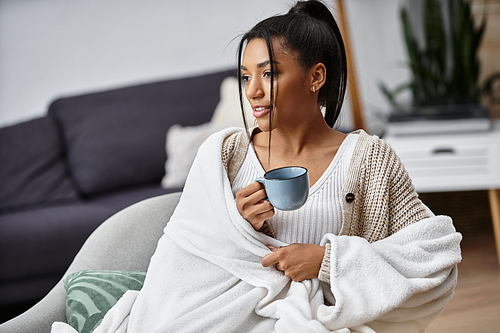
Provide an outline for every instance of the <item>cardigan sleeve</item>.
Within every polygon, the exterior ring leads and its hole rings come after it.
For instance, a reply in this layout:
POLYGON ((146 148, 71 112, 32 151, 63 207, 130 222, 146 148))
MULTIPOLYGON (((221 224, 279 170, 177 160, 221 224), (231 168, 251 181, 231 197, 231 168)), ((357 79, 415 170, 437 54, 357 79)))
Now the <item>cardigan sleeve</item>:
POLYGON ((388 227, 388 235, 392 235, 407 226, 430 216, 425 206, 420 200, 410 177, 403 164, 392 148, 388 144, 384 142, 387 147, 387 150, 390 151, 394 166, 391 173, 389 191, 389 209, 390 219, 388 227))
POLYGON ((329 242, 325 244, 325 252, 318 277, 321 281, 325 282, 330 283, 330 267, 331 249, 331 245, 329 242))

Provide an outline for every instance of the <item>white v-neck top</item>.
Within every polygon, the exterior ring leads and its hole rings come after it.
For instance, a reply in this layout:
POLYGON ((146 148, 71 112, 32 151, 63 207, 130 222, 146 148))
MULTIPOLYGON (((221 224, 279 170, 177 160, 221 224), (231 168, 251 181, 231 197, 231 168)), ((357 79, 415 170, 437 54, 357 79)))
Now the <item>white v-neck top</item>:
MULTIPOLYGON (((275 208, 275 215, 269 221, 277 239, 287 243, 314 243, 319 245, 324 235, 328 233, 339 234, 342 221, 342 203, 341 190, 348 171, 349 165, 359 134, 349 134, 344 140, 335 156, 328 167, 320 178, 310 189, 307 201, 303 207, 294 211, 281 211, 275 208)), ((257 178, 263 176, 265 172, 258 159, 252 144, 250 144, 245 159, 232 184, 232 190, 234 195, 242 188, 253 182, 257 178)))

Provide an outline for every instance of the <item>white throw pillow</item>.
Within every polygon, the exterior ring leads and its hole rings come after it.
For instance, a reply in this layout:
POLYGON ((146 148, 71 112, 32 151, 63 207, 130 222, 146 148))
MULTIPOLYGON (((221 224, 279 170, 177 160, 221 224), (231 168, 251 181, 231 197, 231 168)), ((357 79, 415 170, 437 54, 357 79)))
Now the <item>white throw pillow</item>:
POLYGON ((167 160, 165 166, 166 173, 162 181, 162 188, 183 187, 190 169, 200 146, 210 135, 223 129, 225 127, 215 124, 207 123, 202 125, 183 127, 180 125, 175 125, 171 126, 167 133, 166 140, 166 146, 167 160))
MULTIPOLYGON (((226 127, 244 127, 239 99, 238 86, 238 79, 235 77, 227 77, 222 81, 220 89, 220 101, 215 109, 211 122, 213 124, 217 124, 226 127)), ((252 114, 251 106, 245 96, 243 94, 244 108, 249 127, 254 124, 254 118, 252 114)))
MULTIPOLYGON (((167 160, 165 164, 165 169, 166 173, 162 180, 162 188, 182 187, 185 182, 200 145, 212 134, 228 127, 244 127, 242 119, 238 90, 238 80, 234 77, 227 77, 222 81, 220 89, 220 100, 215 109, 214 114, 210 122, 202 125, 184 127, 180 125, 173 125, 168 131, 166 138, 166 146, 167 160)), ((243 96, 246 115, 249 126, 252 126, 254 122, 251 107, 245 96, 243 96)))

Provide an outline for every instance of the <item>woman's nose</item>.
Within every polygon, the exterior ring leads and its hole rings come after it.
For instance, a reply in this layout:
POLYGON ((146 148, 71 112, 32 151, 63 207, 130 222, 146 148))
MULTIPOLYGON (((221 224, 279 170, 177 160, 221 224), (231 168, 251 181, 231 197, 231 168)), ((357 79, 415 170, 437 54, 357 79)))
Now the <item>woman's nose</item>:
POLYGON ((262 87, 262 83, 257 79, 252 79, 246 82, 245 91, 248 100, 253 100, 258 99, 264 96, 265 95, 264 91, 262 87))

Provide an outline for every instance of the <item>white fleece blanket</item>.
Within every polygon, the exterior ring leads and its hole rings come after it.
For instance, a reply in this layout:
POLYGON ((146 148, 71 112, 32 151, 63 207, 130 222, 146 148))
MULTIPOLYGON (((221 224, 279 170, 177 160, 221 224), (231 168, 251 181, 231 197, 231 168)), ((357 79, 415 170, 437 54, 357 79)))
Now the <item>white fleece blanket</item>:
MULTIPOLYGON (((223 139, 236 129, 228 129, 211 136, 202 146, 192 167, 179 204, 167 227, 151 260, 144 286, 140 292, 127 292, 109 312, 95 332, 338 332, 418 332, 437 316, 452 297, 457 278, 456 264, 461 260, 459 244, 461 237, 455 230, 449 217, 434 217, 418 222, 383 240, 370 244, 360 237, 326 235, 321 243, 331 242, 331 286, 316 279, 295 283, 273 267, 263 268, 261 259, 270 252, 266 245, 280 246, 287 245, 254 230, 238 212, 225 170, 221 163, 220 154, 223 139), (323 303, 325 297, 335 304, 327 306, 323 303)), ((51 332, 75 332, 67 324, 55 323, 51 332)))

